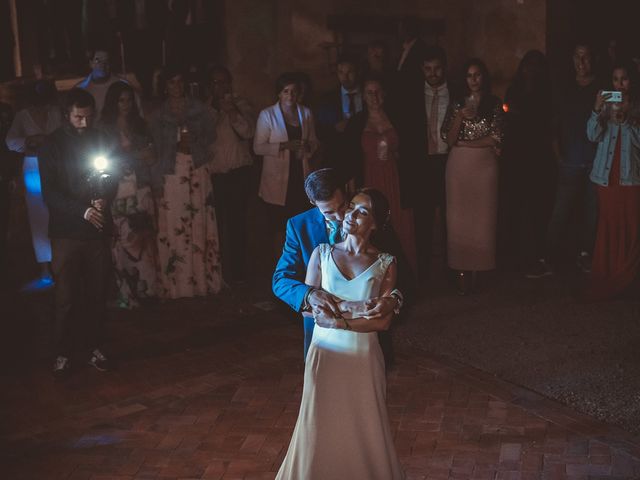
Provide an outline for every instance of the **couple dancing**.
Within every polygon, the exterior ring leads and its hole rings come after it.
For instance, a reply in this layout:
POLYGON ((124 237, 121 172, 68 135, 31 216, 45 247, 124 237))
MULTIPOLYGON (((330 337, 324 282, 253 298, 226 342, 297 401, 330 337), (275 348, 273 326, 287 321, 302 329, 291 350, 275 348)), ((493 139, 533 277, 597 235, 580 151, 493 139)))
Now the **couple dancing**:
POLYGON ((389 220, 389 205, 382 193, 373 189, 361 189, 348 201, 333 169, 322 169, 310 174, 305 181, 305 190, 314 208, 288 220, 284 249, 273 276, 273 290, 278 297, 303 314, 305 330, 305 369, 303 395, 299 415, 287 454, 277 476, 276 480, 399 480, 405 478, 394 447, 386 406, 385 364, 377 333, 389 328, 393 314, 399 312, 403 295, 395 288, 397 273, 395 257, 378 249, 389 220))

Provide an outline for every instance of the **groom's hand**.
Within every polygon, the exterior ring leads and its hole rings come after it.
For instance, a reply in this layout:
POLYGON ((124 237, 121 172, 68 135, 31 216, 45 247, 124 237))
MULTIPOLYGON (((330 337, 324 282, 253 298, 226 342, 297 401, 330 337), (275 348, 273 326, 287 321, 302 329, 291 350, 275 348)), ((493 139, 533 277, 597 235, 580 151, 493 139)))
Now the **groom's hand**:
POLYGON ((340 299, 321 289, 314 289, 308 298, 308 302, 313 312, 319 311, 320 312, 326 312, 326 315, 340 318, 342 315, 338 304, 340 299))
POLYGON ((377 297, 367 300, 366 305, 367 310, 360 315, 370 319, 382 318, 390 314, 398 307, 398 300, 392 296, 384 296, 382 297, 377 297))

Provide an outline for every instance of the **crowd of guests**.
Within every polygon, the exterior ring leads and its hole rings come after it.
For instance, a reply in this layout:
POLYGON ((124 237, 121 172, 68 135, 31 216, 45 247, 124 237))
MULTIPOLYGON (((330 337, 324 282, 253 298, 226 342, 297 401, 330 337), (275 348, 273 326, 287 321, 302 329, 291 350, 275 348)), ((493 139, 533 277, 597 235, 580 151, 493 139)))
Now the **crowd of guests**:
MULTIPOLYGON (((107 300, 106 272, 113 266, 119 306, 131 309, 152 298, 169 299, 213 294, 246 278, 248 205, 253 194, 252 171, 256 157, 262 157, 258 192, 263 204, 275 260, 283 244, 288 219, 311 208, 304 184, 310 172, 329 166, 338 173, 347 196, 365 186, 381 192, 389 203, 389 223, 397 241, 398 275, 420 281, 429 279, 434 243, 446 243, 446 260, 460 295, 472 294, 478 287, 479 275, 497 268, 499 246, 504 245, 530 279, 552 275, 562 258, 572 218, 577 236, 573 245, 578 268, 591 275, 587 296, 594 299, 613 298, 634 282, 640 265, 640 109, 636 66, 619 58, 609 66, 605 79, 595 74, 594 53, 586 42, 577 43, 573 55, 574 74, 567 86, 553 86, 545 55, 535 50, 525 54, 503 101, 491 92, 491 74, 482 59, 469 59, 460 70, 460 78, 450 77, 446 53, 440 46, 427 46, 409 24, 405 27, 402 55, 396 65, 389 64, 384 43, 372 41, 364 58, 341 56, 336 65, 336 89, 314 98, 311 79, 302 72, 282 73, 275 83, 275 103, 259 112, 233 90, 231 73, 221 65, 210 68, 195 89, 191 72, 165 67, 157 89, 163 99, 144 111, 137 88, 111 71, 108 51, 96 50, 90 57, 91 74, 71 90, 59 96, 52 81, 36 81, 28 106, 9 121, 9 109, 3 109, 2 211, 0 222, 5 242, 9 183, 21 157, 33 246, 45 282, 55 281, 58 342, 57 372, 68 368, 71 317, 81 299, 99 309, 107 300)), ((100 347, 104 309, 94 312, 90 344, 92 365, 106 369, 106 358, 100 347)))

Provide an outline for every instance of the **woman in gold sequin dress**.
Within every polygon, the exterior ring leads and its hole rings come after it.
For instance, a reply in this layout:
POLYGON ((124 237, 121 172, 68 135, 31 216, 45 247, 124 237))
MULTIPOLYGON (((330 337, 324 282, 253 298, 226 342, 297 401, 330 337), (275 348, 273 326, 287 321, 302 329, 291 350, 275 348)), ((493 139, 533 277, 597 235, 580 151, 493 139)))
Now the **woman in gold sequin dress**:
POLYGON ((458 292, 463 295, 470 293, 475 286, 477 272, 495 269, 498 171, 497 156, 502 138, 502 105, 499 99, 491 94, 489 73, 484 63, 478 59, 470 59, 465 66, 464 97, 455 101, 450 105, 441 130, 443 138, 451 148, 447 163, 446 173, 447 243, 449 267, 456 272, 458 292))

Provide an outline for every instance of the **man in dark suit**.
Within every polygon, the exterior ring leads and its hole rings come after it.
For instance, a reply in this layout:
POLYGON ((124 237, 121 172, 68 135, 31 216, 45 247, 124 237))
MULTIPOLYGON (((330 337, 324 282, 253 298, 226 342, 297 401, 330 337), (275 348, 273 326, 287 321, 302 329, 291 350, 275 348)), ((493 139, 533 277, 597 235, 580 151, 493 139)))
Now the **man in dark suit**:
MULTIPOLYGON (((332 317, 340 317, 341 314, 332 295, 322 290, 308 286, 304 282, 309 259, 314 249, 321 243, 333 244, 342 241, 341 225, 347 205, 347 200, 340 179, 335 170, 327 168, 312 172, 305 181, 305 190, 313 208, 292 218, 287 222, 285 242, 282 255, 278 262, 273 276, 272 287, 275 295, 290 306, 294 311, 302 313, 304 322, 304 353, 305 359, 311 341, 314 325, 312 310, 323 310, 332 317)), ((394 310, 398 312, 402 302, 402 295, 396 290, 388 297, 375 298, 370 310, 362 315, 375 316, 384 316, 394 310)), ((319 324, 328 328, 332 326, 319 324)))
POLYGON ((65 120, 63 126, 49 135, 42 147, 39 155, 43 196, 50 212, 49 231, 52 247, 52 269, 55 282, 56 358, 53 371, 55 376, 63 376, 69 372, 71 356, 75 347, 73 341, 79 331, 84 333, 84 346, 89 353, 89 364, 98 370, 108 370, 108 360, 102 351, 103 331, 106 314, 107 275, 110 262, 109 237, 111 226, 108 199, 113 196, 116 181, 110 181, 105 172, 109 172, 108 155, 97 131, 91 127, 95 109, 95 102, 91 94, 79 88, 74 88, 67 93, 63 105, 65 120))
POLYGON ((442 230, 444 230, 445 191, 445 169, 448 151, 448 145, 441 138, 440 133, 450 100, 450 93, 446 77, 447 60, 445 51, 439 46, 430 46, 425 51, 422 61, 423 83, 420 89, 416 91, 414 103, 417 107, 413 121, 415 125, 413 138, 407 139, 416 167, 416 177, 420 179, 423 186, 422 200, 414 203, 414 210, 416 234, 416 244, 420 246, 418 250, 418 270, 421 278, 427 281, 431 264, 434 229, 439 218, 442 230))
POLYGON ((403 50, 398 63, 395 79, 393 86, 389 93, 387 103, 396 121, 396 126, 399 136, 399 148, 398 169, 400 184, 401 203, 403 208, 414 208, 416 202, 422 201, 424 186, 420 177, 419 160, 424 158, 427 146, 424 140, 424 108, 423 103, 419 100, 419 96, 423 90, 424 79, 421 67, 421 63, 426 47, 425 43, 420 37, 420 23, 415 17, 406 17, 401 21, 399 34, 403 44, 403 50))
POLYGON ((338 164, 337 160, 343 158, 340 152, 344 133, 348 120, 363 110, 364 103, 357 62, 354 58, 343 56, 337 60, 336 71, 338 85, 336 89, 325 96, 319 104, 316 112, 318 136, 324 147, 325 166, 335 168, 345 180, 349 180, 350 171, 346 166, 338 164))

